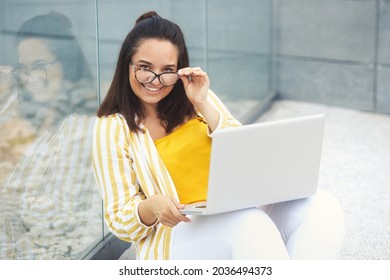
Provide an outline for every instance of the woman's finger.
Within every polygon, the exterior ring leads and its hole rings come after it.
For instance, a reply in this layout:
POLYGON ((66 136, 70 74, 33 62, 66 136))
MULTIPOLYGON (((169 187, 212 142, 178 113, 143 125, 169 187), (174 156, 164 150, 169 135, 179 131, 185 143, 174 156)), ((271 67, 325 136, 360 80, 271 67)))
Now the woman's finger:
POLYGON ((180 204, 176 199, 172 198, 171 198, 176 208, 171 210, 172 215, 175 217, 176 221, 181 222, 191 222, 191 220, 187 217, 181 213, 180 212, 179 210, 184 208, 184 205, 180 204))
POLYGON ((179 76, 183 76, 183 75, 187 76, 197 73, 195 74, 206 73, 199 67, 185 67, 187 68, 183 68, 178 71, 179 76))

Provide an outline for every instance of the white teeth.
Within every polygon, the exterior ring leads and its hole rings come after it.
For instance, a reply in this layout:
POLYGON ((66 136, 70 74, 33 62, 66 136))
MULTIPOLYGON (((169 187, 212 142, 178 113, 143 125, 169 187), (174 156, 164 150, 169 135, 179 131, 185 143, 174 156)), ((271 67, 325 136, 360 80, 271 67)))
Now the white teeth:
POLYGON ((145 86, 146 89, 150 91, 154 91, 155 92, 159 90, 159 88, 152 88, 145 86))

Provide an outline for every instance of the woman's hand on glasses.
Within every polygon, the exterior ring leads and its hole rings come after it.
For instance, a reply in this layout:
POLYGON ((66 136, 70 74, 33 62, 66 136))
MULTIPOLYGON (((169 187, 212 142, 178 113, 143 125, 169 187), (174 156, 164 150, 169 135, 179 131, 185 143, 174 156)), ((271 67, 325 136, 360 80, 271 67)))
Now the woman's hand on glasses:
POLYGON ((218 112, 208 101, 208 94, 210 82, 207 73, 198 67, 189 67, 178 70, 178 74, 180 78, 183 82, 186 94, 190 101, 198 111, 202 114, 206 121, 211 133, 217 128, 219 121, 220 116, 218 112))
POLYGON ((196 108, 201 107, 207 102, 207 98, 210 82, 207 73, 203 71, 200 67, 189 67, 178 70, 178 74, 180 78, 183 82, 186 93, 190 101, 196 108))

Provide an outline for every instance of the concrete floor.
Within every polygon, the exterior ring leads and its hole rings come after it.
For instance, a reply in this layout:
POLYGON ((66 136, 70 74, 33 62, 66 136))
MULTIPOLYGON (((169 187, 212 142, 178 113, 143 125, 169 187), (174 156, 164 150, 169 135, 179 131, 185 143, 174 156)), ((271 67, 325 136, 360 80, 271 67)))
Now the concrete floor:
POLYGON ((275 101, 269 110, 256 121, 261 122, 321 113, 326 114, 326 121, 319 183, 319 187, 329 191, 339 198, 345 212, 346 226, 346 236, 341 255, 341 259, 383 260, 390 260, 390 115, 378 114, 309 103, 285 100, 275 101))

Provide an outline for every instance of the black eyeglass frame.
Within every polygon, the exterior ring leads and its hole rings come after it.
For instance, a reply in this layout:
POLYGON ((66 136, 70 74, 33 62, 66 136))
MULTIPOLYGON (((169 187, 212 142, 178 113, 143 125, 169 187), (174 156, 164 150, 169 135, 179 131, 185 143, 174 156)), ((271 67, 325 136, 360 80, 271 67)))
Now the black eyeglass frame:
POLYGON ((157 77, 160 83, 165 86, 171 86, 175 84, 179 80, 179 76, 177 71, 167 72, 163 72, 159 74, 156 74, 154 71, 137 66, 131 63, 130 62, 130 66, 133 68, 136 80, 142 84, 148 84, 154 81, 156 78, 157 77), (151 80, 147 82, 143 82, 138 79, 136 72, 140 70, 145 71, 152 73, 154 76, 151 80), (165 74, 176 74, 177 78, 175 82, 171 84, 167 84, 162 81, 160 77, 165 74))

